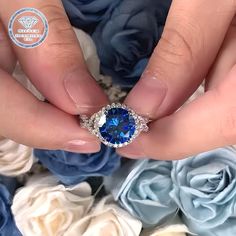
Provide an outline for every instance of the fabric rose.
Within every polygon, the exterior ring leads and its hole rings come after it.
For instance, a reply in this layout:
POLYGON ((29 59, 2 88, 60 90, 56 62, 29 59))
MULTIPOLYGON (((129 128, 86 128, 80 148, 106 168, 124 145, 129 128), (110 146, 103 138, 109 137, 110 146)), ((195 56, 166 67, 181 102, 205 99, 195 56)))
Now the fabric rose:
POLYGON ((121 0, 62 0, 65 9, 73 26, 77 27, 78 28, 83 29, 88 32, 89 32, 93 31, 96 26, 100 21, 105 20, 108 18, 111 12, 121 0))
POLYGON ((64 235, 65 236, 76 236, 80 235, 87 236, 119 236, 123 235, 132 236, 136 236, 140 235, 140 233, 142 226, 141 222, 131 216, 126 212, 122 209, 117 206, 114 202, 110 196, 104 198, 93 208, 89 214, 79 221, 74 223, 64 235))
POLYGON ((12 210, 15 218, 16 224, 21 232, 25 236, 64 236, 64 234, 71 225, 86 215, 93 203, 94 198, 91 194, 91 189, 89 185, 84 182, 78 185, 68 187, 58 184, 56 180, 51 176, 34 176, 28 183, 17 192, 13 199, 12 210))
POLYGON ((19 144, 11 140, 7 139, 2 139, 4 140, 0 140, 0 172, 2 175, 11 176, 16 176, 25 173, 30 170, 33 164, 34 160, 33 153, 33 149, 29 147, 19 144))
POLYGON ((112 82, 110 77, 109 76, 105 76, 100 73, 100 62, 99 58, 97 54, 97 50, 95 45, 91 37, 83 31, 78 29, 74 28, 74 31, 80 44, 80 47, 83 53, 83 56, 86 63, 86 65, 89 71, 95 80, 99 81, 102 80, 106 80, 110 83, 112 82))
POLYGON ((92 36, 95 42, 101 62, 101 69, 104 74, 112 76, 113 79, 121 85, 126 86, 130 86, 134 85, 140 77, 146 66, 149 58, 161 36, 165 22, 171 2, 171 0, 145 0, 147 1, 139 0, 126 0, 121 2, 112 13, 108 20, 101 22, 97 27, 92 36))
POLYGON ((181 209, 184 215, 183 219, 191 232, 199 234, 202 236, 211 235, 218 236, 223 235, 227 236, 236 235, 236 226, 235 221, 236 213, 236 151, 231 146, 226 148, 221 148, 206 152, 187 159, 173 162, 172 178, 174 185, 171 195, 181 209), (234 222, 230 227, 229 222, 234 222))
POLYGON ((28 78, 23 71, 19 63, 17 63, 17 64, 14 71, 13 76, 15 79, 29 91, 37 98, 42 101, 44 101, 45 98, 44 97, 35 87, 28 78))
POLYGON ((152 229, 146 230, 148 229, 143 230, 140 236, 186 236, 187 233, 190 233, 186 225, 183 224, 178 217, 175 217, 172 221, 168 221, 166 225, 152 229))
POLYGON ((107 189, 111 191, 115 199, 132 215, 142 221, 144 227, 158 226, 163 224, 167 220, 171 219, 176 215, 178 208, 174 201, 170 198, 169 193, 172 189, 171 170, 172 166, 171 162, 146 160, 140 161, 132 161, 127 163, 127 164, 111 177, 105 179, 105 185, 107 189))
POLYGON ((0 177, 0 236, 21 236, 21 234, 17 228, 14 221, 11 211, 12 196, 17 186, 17 183, 15 179, 7 177, 1 176, 0 177))
POLYGON ((91 154, 81 154, 75 153, 59 150, 54 151, 52 150, 44 150, 36 149, 34 152, 35 155, 45 167, 49 169, 54 175, 56 175, 61 182, 67 185, 77 184, 77 183, 81 182, 87 178, 93 176, 104 176, 111 175, 120 165, 120 157, 116 153, 114 149, 102 145, 100 152, 91 154))

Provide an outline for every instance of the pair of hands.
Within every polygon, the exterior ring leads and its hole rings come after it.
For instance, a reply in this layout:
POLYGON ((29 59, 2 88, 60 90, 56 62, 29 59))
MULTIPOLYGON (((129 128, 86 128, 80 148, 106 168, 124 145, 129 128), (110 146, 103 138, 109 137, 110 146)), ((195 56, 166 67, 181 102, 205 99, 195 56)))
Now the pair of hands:
MULTIPOLYGON (((125 103, 139 114, 150 117, 153 121, 150 125, 150 132, 141 134, 130 146, 119 149, 118 152, 124 156, 135 158, 146 156, 159 159, 176 159, 221 146, 235 144, 236 140, 236 19, 236 0, 190 0, 173 0, 172 4, 162 37, 153 53, 148 66, 142 77, 126 98, 125 103), (176 112, 199 86, 205 78, 205 94, 176 112)), ((78 121, 74 115, 81 114, 91 115, 109 102, 105 95, 90 75, 83 60, 79 44, 65 13, 60 0, 51 0, 47 2, 39 0, 10 1, 0 0, 0 101, 0 132, 3 136, 33 147, 51 149, 62 149, 78 152, 97 152, 100 148, 99 140, 78 125, 78 121), (7 36, 6 30, 9 19, 15 11, 25 6, 37 8, 45 14, 49 23, 50 32, 46 40, 40 47, 28 50, 13 46, 7 36), (17 58, 20 62, 22 68, 32 82, 51 104, 39 101, 31 94, 18 84, 11 75, 17 58)))

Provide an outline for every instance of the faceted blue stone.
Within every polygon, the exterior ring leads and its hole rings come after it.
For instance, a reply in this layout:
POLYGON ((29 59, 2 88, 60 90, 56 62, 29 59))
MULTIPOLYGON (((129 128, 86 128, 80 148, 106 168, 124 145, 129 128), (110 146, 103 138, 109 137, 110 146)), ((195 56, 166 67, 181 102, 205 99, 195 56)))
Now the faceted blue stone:
POLYGON ((100 121, 100 126, 99 130, 102 137, 108 142, 112 144, 122 144, 129 141, 131 139, 135 132, 136 127, 135 126, 135 121, 132 115, 130 115, 128 111, 126 109, 120 108, 111 108, 104 117, 102 119, 101 117, 102 123, 100 121))

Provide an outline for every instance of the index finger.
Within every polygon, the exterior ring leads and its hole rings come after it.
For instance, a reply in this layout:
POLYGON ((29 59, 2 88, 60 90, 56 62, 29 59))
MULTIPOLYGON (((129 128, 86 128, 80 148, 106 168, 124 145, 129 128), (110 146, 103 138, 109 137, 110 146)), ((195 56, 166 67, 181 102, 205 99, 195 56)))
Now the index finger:
POLYGON ((164 30, 161 38, 152 56, 145 72, 140 80, 128 96, 125 103, 132 108, 138 113, 151 118, 156 119, 172 113, 179 108, 196 89, 206 76, 221 46, 229 26, 235 14, 235 0, 190 0, 173 0, 164 30))
MULTIPOLYGON (((38 10, 45 15, 49 25, 49 32, 47 37, 43 43, 36 47, 31 49, 27 49, 13 45, 14 50, 24 71, 32 82, 44 96, 53 104, 59 108, 71 114, 76 114, 93 113, 98 110, 107 103, 107 98, 101 89, 96 83, 89 73, 86 67, 80 47, 79 43, 67 17, 62 4, 60 0, 52 0, 48 1, 42 0, 19 0, 0 0, 0 14, 6 29, 7 29, 10 18, 16 11, 26 6, 38 10)), ((31 16, 27 12, 21 16, 31 16)))
POLYGON ((228 145, 234 145, 236 142, 236 109, 235 104, 236 96, 235 92, 236 80, 236 64, 225 78, 215 87, 207 92, 172 115, 162 118, 151 125, 150 131, 142 135, 130 145, 119 150, 121 155, 134 158, 143 157, 149 157, 155 159, 179 159, 209 150, 228 145))

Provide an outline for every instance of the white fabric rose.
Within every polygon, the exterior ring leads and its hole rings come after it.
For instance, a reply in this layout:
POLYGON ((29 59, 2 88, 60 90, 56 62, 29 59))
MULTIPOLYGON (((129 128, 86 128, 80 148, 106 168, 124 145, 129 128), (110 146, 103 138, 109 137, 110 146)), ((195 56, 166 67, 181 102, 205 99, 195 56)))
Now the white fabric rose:
POLYGON ((97 81, 102 80, 104 80, 108 82, 109 83, 111 83, 111 77, 107 76, 104 76, 100 74, 100 61, 97 52, 96 46, 92 39, 90 35, 86 34, 84 31, 74 28, 75 33, 80 44, 80 48, 81 48, 83 55, 85 61, 89 71, 92 75, 97 81))
POLYGON ((93 203, 94 198, 91 194, 91 188, 88 183, 84 182, 74 186, 68 187, 58 184, 56 179, 52 176, 34 176, 29 182, 16 193, 13 200, 12 209, 16 224, 19 229, 24 236, 64 236, 65 231, 75 222, 76 222, 87 214, 93 203))
POLYGON ((186 236, 187 233, 191 234, 188 229, 187 226, 182 223, 178 217, 176 217, 170 222, 166 222, 169 224, 162 227, 155 228, 150 230, 143 230, 141 234, 141 236, 186 236))
POLYGON ((34 161, 33 152, 32 148, 19 144, 11 140, 7 139, 2 139, 4 140, 0 140, 0 174, 8 176, 16 176, 25 173, 30 170, 32 166, 34 161))
POLYGON ((110 196, 104 198, 91 210, 90 214, 85 217, 79 221, 74 223, 63 236, 95 236, 93 235, 100 236, 136 236, 140 235, 142 224, 140 221, 134 218, 125 211, 119 207, 115 204, 110 196))
POLYGON ((28 78, 22 70, 20 65, 18 62, 17 64, 13 74, 14 78, 16 78, 16 80, 20 83, 36 97, 40 100, 43 101, 44 99, 43 95, 38 91, 28 78))

